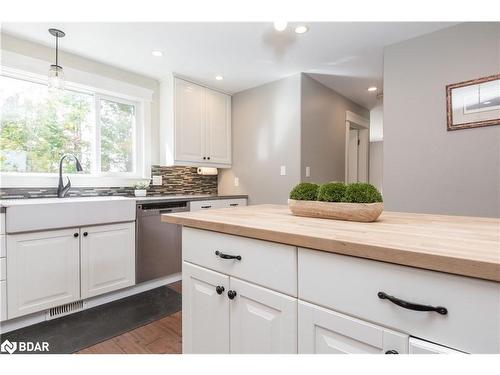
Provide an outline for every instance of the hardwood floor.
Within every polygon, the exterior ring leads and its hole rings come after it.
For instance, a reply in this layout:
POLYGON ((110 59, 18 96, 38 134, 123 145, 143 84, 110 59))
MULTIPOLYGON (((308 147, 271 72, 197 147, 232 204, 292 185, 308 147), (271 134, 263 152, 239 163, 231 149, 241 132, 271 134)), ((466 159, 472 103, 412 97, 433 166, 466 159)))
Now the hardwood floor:
MULTIPOLYGON (((182 350, 182 313, 181 311, 156 321, 120 335, 80 351, 76 354, 181 354, 182 350)), ((180 293, 182 292, 182 285, 180 281, 167 286, 180 293)))

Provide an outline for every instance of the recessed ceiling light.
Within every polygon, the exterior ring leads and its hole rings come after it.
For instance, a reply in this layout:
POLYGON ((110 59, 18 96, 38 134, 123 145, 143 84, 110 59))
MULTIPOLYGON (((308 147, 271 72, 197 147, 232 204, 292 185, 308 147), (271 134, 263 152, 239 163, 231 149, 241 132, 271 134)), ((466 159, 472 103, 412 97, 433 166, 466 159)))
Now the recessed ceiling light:
POLYGON ((295 28, 295 33, 300 34, 306 33, 309 29, 308 27, 304 25, 300 25, 295 28))
POLYGON ((285 30, 287 26, 287 22, 285 21, 276 21, 273 23, 274 25, 275 30, 280 32, 285 30))
POLYGON ((158 50, 153 50, 152 53, 152 55, 156 57, 160 57, 163 56, 163 52, 158 50))
POLYGON ((370 92, 372 92, 377 91, 377 87, 373 86, 371 88, 370 86, 367 90, 370 92))
POLYGON ((222 77, 224 76, 218 75, 214 77, 216 78, 215 79, 220 81, 221 80, 225 79, 222 77))

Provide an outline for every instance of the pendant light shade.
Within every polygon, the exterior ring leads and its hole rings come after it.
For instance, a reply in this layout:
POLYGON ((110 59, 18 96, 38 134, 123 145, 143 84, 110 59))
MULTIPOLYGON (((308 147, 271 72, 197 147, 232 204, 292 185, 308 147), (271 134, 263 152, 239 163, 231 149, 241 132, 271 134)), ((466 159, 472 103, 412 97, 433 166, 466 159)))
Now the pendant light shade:
POLYGON ((60 90, 64 89, 64 84, 65 84, 63 68, 58 64, 58 39, 64 37, 65 33, 61 30, 49 28, 49 33, 54 36, 56 40, 55 47, 55 64, 50 65, 48 76, 48 86, 50 90, 60 90))

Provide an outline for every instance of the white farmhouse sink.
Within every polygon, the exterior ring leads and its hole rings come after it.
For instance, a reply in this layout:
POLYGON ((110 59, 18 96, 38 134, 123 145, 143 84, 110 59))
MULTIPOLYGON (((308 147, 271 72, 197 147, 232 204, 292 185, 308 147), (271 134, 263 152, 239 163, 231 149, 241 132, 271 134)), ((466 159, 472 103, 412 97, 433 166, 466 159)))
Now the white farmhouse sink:
POLYGON ((4 200, 0 201, 0 205, 6 208, 6 232, 11 233, 61 228, 67 228, 101 224, 108 223, 132 221, 135 220, 135 200, 125 197, 76 197, 74 198, 51 198, 16 200, 4 200))

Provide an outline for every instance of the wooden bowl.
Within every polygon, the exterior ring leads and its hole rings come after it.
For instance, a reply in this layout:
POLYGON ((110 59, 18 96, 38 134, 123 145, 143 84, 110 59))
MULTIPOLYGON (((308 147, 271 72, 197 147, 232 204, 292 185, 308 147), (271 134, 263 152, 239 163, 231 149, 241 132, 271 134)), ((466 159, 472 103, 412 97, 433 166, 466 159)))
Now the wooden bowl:
POLYGON ((374 203, 348 203, 334 202, 312 201, 294 200, 289 198, 288 205, 293 215, 299 216, 320 218, 364 222, 371 222, 376 221, 382 212, 384 207, 382 202, 374 203))

